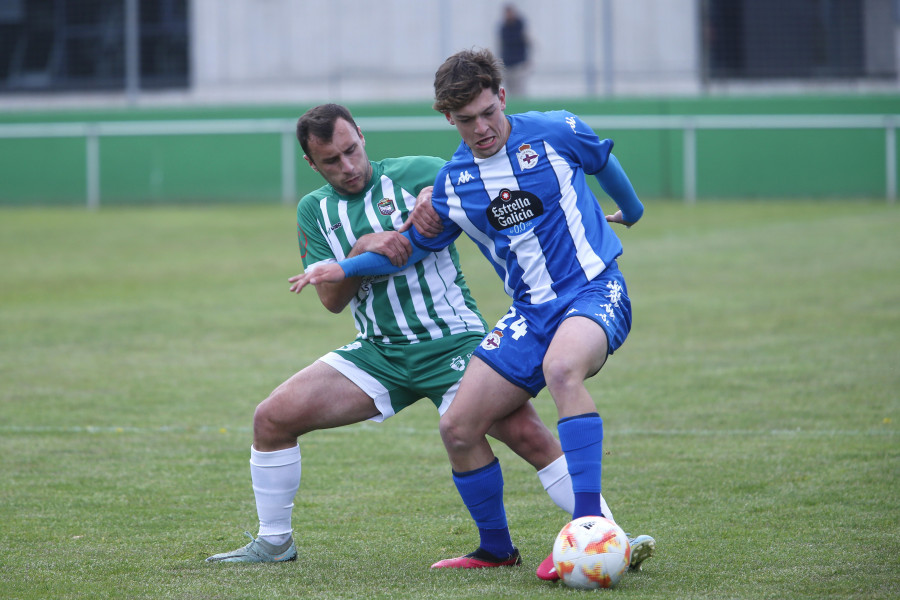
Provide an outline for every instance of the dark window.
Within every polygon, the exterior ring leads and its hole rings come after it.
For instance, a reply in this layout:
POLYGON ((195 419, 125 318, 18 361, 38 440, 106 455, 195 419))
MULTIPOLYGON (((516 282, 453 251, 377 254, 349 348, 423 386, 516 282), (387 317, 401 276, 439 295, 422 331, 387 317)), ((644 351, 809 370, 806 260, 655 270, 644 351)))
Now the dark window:
POLYGON ((893 57, 894 0, 705 0, 704 25, 707 74, 710 79, 834 79, 895 77, 896 70, 893 57))
MULTIPOLYGON (((126 0, 0 0, 0 91, 81 90, 120 90, 126 87, 126 0)), ((187 87, 189 66, 188 54, 189 40, 187 0, 138 0, 138 61, 137 86, 142 89, 187 87)))

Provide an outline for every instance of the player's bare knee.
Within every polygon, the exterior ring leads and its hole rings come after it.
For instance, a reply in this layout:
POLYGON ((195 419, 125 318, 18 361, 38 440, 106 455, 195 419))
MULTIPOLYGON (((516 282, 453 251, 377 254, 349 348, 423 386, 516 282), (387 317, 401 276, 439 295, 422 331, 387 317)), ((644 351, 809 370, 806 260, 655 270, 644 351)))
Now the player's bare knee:
POLYGON ((448 452, 454 452, 463 451, 472 445, 471 444, 464 428, 451 420, 445 417, 440 420, 439 427, 441 438, 448 452))
POLYGON ((574 369, 574 365, 570 361, 557 359, 555 360, 548 360, 543 363, 543 371, 548 391, 553 395, 559 392, 564 392, 582 384, 582 378, 578 372, 574 369))

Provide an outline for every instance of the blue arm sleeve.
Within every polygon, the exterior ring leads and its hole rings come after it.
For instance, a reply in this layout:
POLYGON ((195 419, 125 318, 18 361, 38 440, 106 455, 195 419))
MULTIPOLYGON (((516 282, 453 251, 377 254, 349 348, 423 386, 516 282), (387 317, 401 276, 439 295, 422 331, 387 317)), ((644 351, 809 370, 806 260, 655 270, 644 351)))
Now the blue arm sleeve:
MULTIPOLYGON (((368 252, 337 262, 344 271, 347 277, 385 275, 398 272, 422 260, 430 251, 413 244, 412 245, 413 252, 406 264, 400 267, 394 266, 386 256, 372 252, 368 252)), ((409 233, 404 231, 403 235, 412 243, 409 233)))
POLYGON ((641 218, 644 208, 631 183, 620 164, 614 155, 610 154, 606 166, 599 172, 595 176, 601 187, 614 201, 622 212, 623 218, 628 223, 635 223, 641 218))

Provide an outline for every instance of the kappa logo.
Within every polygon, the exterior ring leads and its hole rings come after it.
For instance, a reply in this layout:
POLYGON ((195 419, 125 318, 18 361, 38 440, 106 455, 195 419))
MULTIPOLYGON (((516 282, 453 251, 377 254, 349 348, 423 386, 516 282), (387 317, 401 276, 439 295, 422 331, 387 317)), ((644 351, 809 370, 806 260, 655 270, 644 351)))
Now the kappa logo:
POLYGON ((618 303, 623 293, 623 288, 619 283, 615 281, 607 282, 607 287, 610 291, 610 293, 607 297, 609 298, 613 305, 618 306, 618 303))
POLYGON ((499 348, 503 336, 503 332, 498 330, 494 330, 484 338, 480 345, 483 349, 487 350, 491 350, 499 348))
POLYGON ((476 178, 466 170, 460 174, 456 185, 460 185, 468 182, 476 178))
POLYGON ((539 156, 531 147, 530 144, 523 144, 518 148, 517 157, 520 169, 525 170, 530 169, 537 165, 539 156))

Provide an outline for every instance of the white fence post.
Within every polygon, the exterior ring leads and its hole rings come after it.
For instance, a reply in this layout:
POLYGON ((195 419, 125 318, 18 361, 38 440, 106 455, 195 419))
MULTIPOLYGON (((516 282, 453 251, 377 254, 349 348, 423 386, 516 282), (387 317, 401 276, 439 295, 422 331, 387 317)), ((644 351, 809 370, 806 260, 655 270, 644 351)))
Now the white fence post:
POLYGON ((88 126, 86 133, 86 182, 87 208, 94 211, 100 207, 100 168, 99 145, 99 138, 98 131, 96 126, 88 126))
POLYGON ((886 196, 889 204, 895 204, 897 196, 897 184, 896 123, 896 119, 893 115, 885 118, 886 124, 885 129, 886 149, 886 196))
POLYGON ((683 132, 683 166, 684 194, 686 203, 691 204, 695 204, 697 197, 697 167, 696 144, 696 125, 693 118, 688 118, 685 122, 683 132))
POLYGON ((295 139, 292 131, 284 131, 281 135, 281 161, 282 193, 282 202, 286 205, 291 204, 295 197, 296 181, 296 174, 295 139))

